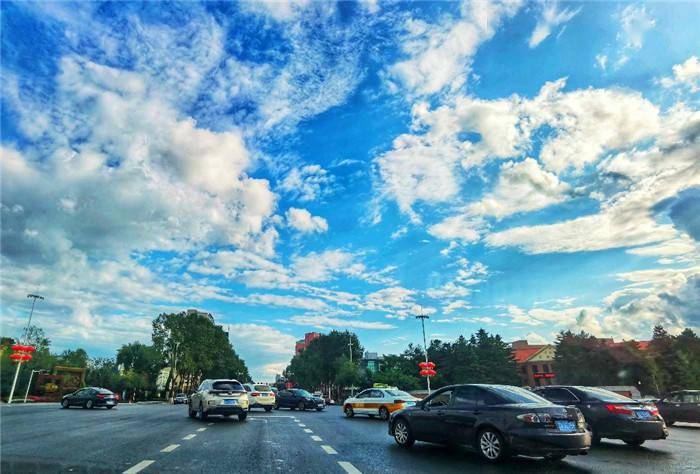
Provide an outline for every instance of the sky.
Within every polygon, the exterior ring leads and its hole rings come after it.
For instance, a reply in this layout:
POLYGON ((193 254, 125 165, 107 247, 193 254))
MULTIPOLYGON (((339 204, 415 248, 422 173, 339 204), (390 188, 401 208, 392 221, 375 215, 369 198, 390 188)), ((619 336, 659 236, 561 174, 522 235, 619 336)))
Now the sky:
POLYGON ((257 380, 270 380, 290 362, 296 340, 308 331, 353 330, 370 352, 397 353, 422 339, 416 313, 428 313, 427 337, 448 341, 484 328, 510 341, 551 342, 562 329, 618 339, 647 339, 656 323, 673 332, 700 327, 700 101, 700 3, 466 1, 461 3, 299 2, 201 3, 2 3, 1 122, 1 286, 3 335, 19 336, 29 310, 28 292, 43 294, 32 320, 46 331, 55 351, 83 346, 91 356, 111 356, 120 345, 136 340, 150 342, 151 320, 160 313, 194 308, 209 312, 230 331, 231 340, 257 380))

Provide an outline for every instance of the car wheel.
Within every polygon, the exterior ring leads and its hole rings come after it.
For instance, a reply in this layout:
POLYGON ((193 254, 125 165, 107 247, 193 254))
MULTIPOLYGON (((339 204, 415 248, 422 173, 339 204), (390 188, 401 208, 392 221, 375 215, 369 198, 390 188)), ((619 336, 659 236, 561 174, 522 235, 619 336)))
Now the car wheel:
POLYGON ((415 439, 412 434, 411 430, 407 422, 403 419, 399 419, 394 423, 393 430, 393 435, 395 440, 398 445, 405 448, 409 448, 415 443, 415 439))
POLYGON ((324 409, 321 407, 317 407, 316 410, 318 412, 320 412, 324 409))
POLYGON ((591 433, 591 444, 594 445, 599 445, 601 441, 601 437, 592 427, 588 427, 591 433))
POLYGON ((63 399, 61 403, 62 408, 67 409, 70 407, 70 403, 68 399, 63 399))
POLYGON ((197 418, 201 421, 203 421, 207 419, 207 414, 203 409, 203 404, 200 403, 199 407, 197 411, 197 418))
POLYGON ((348 405, 344 408, 344 412, 346 416, 346 417, 351 418, 354 416, 354 412, 352 406, 348 405))
POLYGON ((387 421, 389 420, 389 412, 387 408, 385 407, 381 407, 379 410, 379 415, 382 420, 387 421))
POLYGON ((297 409, 301 410, 299 411, 304 411, 306 407, 305 408, 305 403, 302 401, 300 401, 297 406, 297 409))
POLYGON ((238 415, 238 420, 242 422, 243 421, 245 421, 247 417, 247 413, 242 413, 238 415))
POLYGON ((279 405, 275 404, 274 407, 275 410, 279 410, 279 405))
POLYGON ((477 437, 477 450, 482 458, 490 462, 496 463, 503 460, 506 456, 506 447, 502 436, 495 429, 487 428, 482 430, 477 437))
POLYGON ((267 406, 269 407, 264 407, 264 408, 266 412, 270 412, 272 409, 272 407, 271 407, 267 406))
POLYGON ((645 441, 646 440, 640 439, 627 439, 623 440, 625 444, 635 447, 638 447, 642 445, 645 441))
POLYGON ((110 410, 114 407, 111 405, 106 407, 109 411, 110 410))
POLYGON ((91 400, 87 400, 85 404, 85 408, 89 409, 93 409, 94 407, 94 402, 91 400))

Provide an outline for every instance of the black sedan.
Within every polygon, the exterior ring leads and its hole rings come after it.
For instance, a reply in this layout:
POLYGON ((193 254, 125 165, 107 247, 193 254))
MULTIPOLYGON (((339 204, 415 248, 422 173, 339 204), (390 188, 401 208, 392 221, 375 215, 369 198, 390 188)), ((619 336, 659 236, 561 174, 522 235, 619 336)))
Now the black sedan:
POLYGON ((600 442, 601 438, 620 439, 631 446, 639 446, 647 440, 665 439, 668 435, 666 425, 657 408, 654 404, 641 403, 613 392, 601 388, 578 386, 548 386, 535 389, 536 393, 557 404, 575 406, 581 410, 592 432, 592 440, 594 445, 600 442))
POLYGON ((389 433, 401 447, 411 447, 416 440, 447 444, 459 444, 472 447, 488 462, 498 462, 512 455, 521 455, 539 456, 554 460, 562 459, 567 455, 587 454, 591 444, 591 436, 585 427, 585 420, 577 408, 558 406, 522 388, 502 385, 455 385, 442 388, 414 406, 393 412, 389 422, 389 433))
POLYGON ((313 409, 320 411, 325 408, 325 402, 322 398, 313 396, 312 394, 305 390, 301 389, 285 389, 279 391, 277 394, 274 409, 285 408, 290 408, 291 410, 300 409, 298 410, 313 409))
POLYGON ((62 408, 68 408, 72 406, 80 406, 84 408, 91 409, 95 407, 106 407, 107 409, 111 409, 119 403, 114 393, 107 389, 98 387, 86 387, 69 394, 67 394, 62 397, 61 404, 62 408))
POLYGON ((683 390, 671 393, 656 403, 661 415, 669 426, 678 421, 700 423, 700 390, 683 390))

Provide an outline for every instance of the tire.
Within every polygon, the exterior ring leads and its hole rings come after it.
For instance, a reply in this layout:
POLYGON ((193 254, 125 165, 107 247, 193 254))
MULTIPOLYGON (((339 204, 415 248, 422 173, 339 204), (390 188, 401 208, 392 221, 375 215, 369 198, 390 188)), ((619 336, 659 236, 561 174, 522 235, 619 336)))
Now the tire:
POLYGON ((61 407, 64 409, 66 409, 70 408, 70 401, 67 399, 63 399, 61 403, 61 407))
POLYGON ((94 402, 91 400, 87 400, 85 403, 84 407, 87 409, 93 409, 94 407, 94 402))
POLYGON ((629 446, 637 447, 641 446, 645 441, 646 440, 640 439, 626 439, 622 441, 629 446))
POLYGON ((238 420, 242 422, 245 421, 246 421, 247 415, 247 413, 242 413, 238 415, 238 420))
POLYGON ((352 407, 353 406, 347 405, 344 409, 345 416, 349 418, 355 417, 354 416, 354 411, 352 407))
POLYGON ((203 409, 203 405, 201 402, 197 411, 197 419, 199 419, 201 421, 205 421, 207 418, 207 414, 203 409))
POLYGON ((279 410, 279 405, 275 404, 274 407, 275 410, 279 410))
POLYGON ((507 448, 503 438, 499 432, 491 428, 487 428, 479 432, 477 436, 476 448, 480 456, 485 460, 492 463, 497 463, 504 460, 507 456, 507 448))
POLYGON ((591 432, 591 445, 594 446, 599 445, 601 441, 601 437, 594 429, 589 427, 589 428, 591 432))
POLYGON ((546 457, 546 459, 553 462, 557 462, 562 460, 567 456, 564 454, 559 454, 557 455, 551 455, 546 457))
POLYGON ((317 413, 318 412, 320 412, 324 409, 322 408, 318 407, 320 408, 316 408, 317 413))
POLYGON ((265 412, 270 412, 272 409, 272 407, 264 407, 265 412))
POLYGON ((305 411, 306 407, 305 408, 305 403, 302 401, 300 401, 297 406, 297 409, 301 411, 305 411))
POLYGON ((379 410, 379 416, 382 420, 387 421, 389 420, 389 416, 390 416, 388 409, 385 407, 381 407, 379 410))
POLYGON ((372 414, 368 414, 368 416, 370 419, 374 419, 375 417, 376 416, 372 414))
POLYGON ((192 408, 191 404, 188 404, 188 416, 191 418, 196 418, 197 414, 196 411, 192 410, 192 408))
POLYGON ((415 442, 415 439, 410 428, 409 424, 403 418, 399 418, 394 424, 392 431, 393 436, 395 440, 398 445, 404 448, 408 448, 412 447, 415 442))
POLYGON ((115 406, 111 405, 106 407, 109 411, 110 410, 115 406))

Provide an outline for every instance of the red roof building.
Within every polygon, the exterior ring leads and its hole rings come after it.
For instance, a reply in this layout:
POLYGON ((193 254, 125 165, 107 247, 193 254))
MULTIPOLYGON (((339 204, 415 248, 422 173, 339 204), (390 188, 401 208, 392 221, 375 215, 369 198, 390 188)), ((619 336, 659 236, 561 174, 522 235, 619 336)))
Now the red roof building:
POLYGON ((527 340, 519 340, 512 342, 511 347, 513 357, 517 364, 521 380, 522 386, 537 386, 552 385, 556 383, 556 376, 554 370, 554 365, 555 347, 552 345, 530 345, 527 340))
POLYGON ((297 341, 295 345, 295 354, 297 355, 307 348, 310 343, 314 340, 320 338, 321 334, 317 332, 309 332, 311 333, 306 333, 304 339, 297 341))

